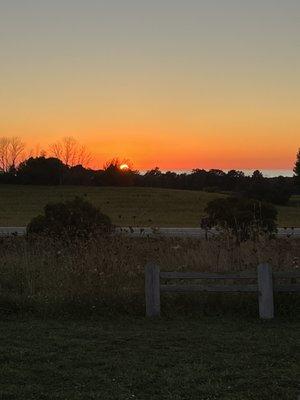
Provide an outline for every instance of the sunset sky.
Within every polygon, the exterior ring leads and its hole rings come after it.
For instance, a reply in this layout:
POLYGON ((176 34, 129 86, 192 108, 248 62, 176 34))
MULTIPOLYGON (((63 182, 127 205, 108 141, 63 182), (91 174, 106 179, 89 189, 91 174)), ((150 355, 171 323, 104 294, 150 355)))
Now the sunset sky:
POLYGON ((300 143, 300 0, 150 0, 0 0, 0 136, 20 136, 31 147, 39 143, 42 147, 64 136, 72 136, 88 146, 94 155, 93 166, 100 167, 104 161, 116 156, 129 159, 140 170, 158 166, 164 169, 218 168, 261 169, 291 169, 300 143))

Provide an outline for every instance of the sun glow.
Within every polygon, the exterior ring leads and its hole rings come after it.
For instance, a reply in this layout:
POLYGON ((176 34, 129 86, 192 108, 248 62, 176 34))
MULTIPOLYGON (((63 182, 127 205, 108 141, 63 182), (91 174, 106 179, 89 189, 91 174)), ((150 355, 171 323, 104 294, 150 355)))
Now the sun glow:
POLYGON ((121 164, 119 168, 122 170, 128 170, 129 168, 130 167, 126 164, 121 164))

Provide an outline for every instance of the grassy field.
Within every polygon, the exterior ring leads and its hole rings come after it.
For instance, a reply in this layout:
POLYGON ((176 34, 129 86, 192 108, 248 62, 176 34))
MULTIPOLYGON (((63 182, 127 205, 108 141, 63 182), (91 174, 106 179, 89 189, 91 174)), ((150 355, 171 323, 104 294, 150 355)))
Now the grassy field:
MULTIPOLYGON (((116 225, 123 226, 167 226, 190 227, 199 226, 200 217, 204 215, 204 209, 208 201, 221 196, 220 194, 197 191, 188 191, 168 189, 144 188, 96 187, 88 187, 66 186, 61 187, 0 185, 0 226, 24 226, 35 216, 41 212, 46 203, 70 199, 76 196, 82 196, 101 208, 104 213, 108 214, 116 225)), ((290 205, 286 207, 278 207, 279 213, 279 226, 300 226, 300 200, 299 196, 291 199, 290 205)))
POLYGON ((0 398, 7 400, 52 400, 56 399, 75 400, 99 399, 104 400, 244 400, 295 400, 300 393, 299 344, 300 321, 279 320, 270 322, 242 319, 204 317, 196 319, 178 318, 171 320, 146 321, 142 318, 126 318, 88 321, 60 320, 41 320, 26 318, 22 320, 2 320, 0 330, 0 351, 1 365, 0 398))

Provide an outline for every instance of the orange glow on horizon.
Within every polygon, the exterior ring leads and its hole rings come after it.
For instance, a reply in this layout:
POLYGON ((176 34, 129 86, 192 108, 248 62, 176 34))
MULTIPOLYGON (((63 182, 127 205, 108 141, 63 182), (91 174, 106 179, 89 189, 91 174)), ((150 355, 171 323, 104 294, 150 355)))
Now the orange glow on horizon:
MULTIPOLYGON (((175 126, 172 132, 170 128, 163 130, 158 128, 156 135, 152 134, 152 127, 139 126, 130 131, 130 127, 119 131, 106 129, 101 133, 94 131, 91 127, 89 135, 84 129, 78 129, 74 137, 91 152, 92 156, 88 167, 95 169, 101 169, 103 164, 113 158, 117 158, 121 160, 131 160, 135 169, 143 171, 157 167, 163 170, 191 170, 195 168, 213 169, 288 169, 292 170, 299 144, 296 128, 292 127, 286 130, 286 134, 272 136, 274 132, 270 130, 260 135, 251 133, 255 128, 250 126, 240 135, 237 129, 230 131, 228 127, 222 131, 208 126, 198 130, 206 133, 199 134, 194 127, 190 127, 190 133, 181 134, 181 129, 175 126), (131 132, 138 130, 138 134, 131 132)), ((39 139, 39 135, 22 135, 22 130, 12 131, 12 135, 21 137, 26 144, 27 152, 38 148, 49 156, 49 145, 64 137, 67 130, 52 136, 46 132, 45 136, 39 139)), ((126 161, 122 163, 128 165, 126 161)))

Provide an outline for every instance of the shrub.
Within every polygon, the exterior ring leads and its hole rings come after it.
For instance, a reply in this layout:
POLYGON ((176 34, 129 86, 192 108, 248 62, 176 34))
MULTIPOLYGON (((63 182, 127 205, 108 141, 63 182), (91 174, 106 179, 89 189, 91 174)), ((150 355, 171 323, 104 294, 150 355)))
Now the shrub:
POLYGON ((77 197, 71 201, 63 202, 52 204, 47 204, 44 209, 44 215, 40 215, 32 219, 27 228, 27 234, 45 234, 57 237, 57 238, 64 237, 74 238, 75 237, 88 237, 100 234, 107 234, 111 232, 113 228, 109 217, 102 213, 89 202, 77 197))
POLYGON ((257 200, 241 198, 230 197, 223 199, 215 199, 207 204, 206 211, 212 224, 228 230, 235 236, 238 242, 244 241, 248 239, 256 239, 259 234, 266 233, 271 235, 276 232, 276 228, 277 210, 273 205, 261 202, 257 200))

